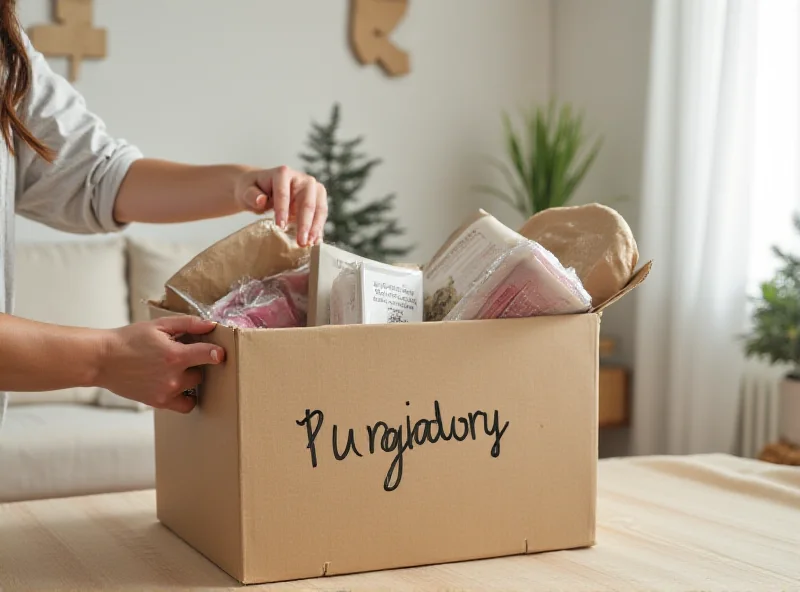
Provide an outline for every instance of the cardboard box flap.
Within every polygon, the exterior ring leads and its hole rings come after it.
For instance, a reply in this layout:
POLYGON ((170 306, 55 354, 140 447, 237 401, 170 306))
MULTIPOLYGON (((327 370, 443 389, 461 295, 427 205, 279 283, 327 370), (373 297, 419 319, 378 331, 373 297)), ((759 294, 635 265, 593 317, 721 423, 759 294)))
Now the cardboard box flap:
POLYGON ((652 267, 652 260, 646 263, 636 271, 626 286, 614 295, 599 305, 594 307, 591 312, 598 313, 602 311, 619 300, 624 296, 642 284, 647 277, 652 267))
POLYGON ((309 249, 297 245, 293 230, 281 231, 271 219, 261 219, 219 241, 195 257, 166 282, 165 306, 170 311, 188 314, 194 312, 186 301, 177 294, 176 290, 187 294, 202 304, 210 305, 229 292, 233 284, 244 277, 262 278, 298 267, 309 254, 309 249))

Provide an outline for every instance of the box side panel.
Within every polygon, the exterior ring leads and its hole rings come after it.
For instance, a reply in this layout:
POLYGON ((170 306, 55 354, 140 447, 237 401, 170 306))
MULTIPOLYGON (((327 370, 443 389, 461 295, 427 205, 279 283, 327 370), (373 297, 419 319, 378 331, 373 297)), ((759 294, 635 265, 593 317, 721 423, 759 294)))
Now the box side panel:
POLYGON ((156 485, 158 519, 175 533, 235 578, 241 579, 243 575, 241 534, 237 368, 235 333, 230 329, 219 327, 204 339, 222 347, 226 350, 226 361, 220 366, 206 368, 204 382, 200 388, 198 405, 188 416, 158 409, 155 414, 156 485))
POLYGON ((598 316, 590 314, 567 317, 402 325, 331 327, 241 334, 242 492, 246 582, 254 583, 419 565, 586 546, 594 542, 597 444, 598 316))

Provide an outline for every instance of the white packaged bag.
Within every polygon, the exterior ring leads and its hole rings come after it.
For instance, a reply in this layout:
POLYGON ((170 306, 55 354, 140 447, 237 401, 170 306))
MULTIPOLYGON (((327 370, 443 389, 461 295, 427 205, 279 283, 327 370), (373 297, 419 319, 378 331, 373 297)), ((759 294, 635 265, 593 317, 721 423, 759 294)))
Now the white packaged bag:
POLYGON ((423 275, 421 270, 397 267, 369 261, 344 264, 342 270, 333 282, 330 295, 330 319, 332 325, 355 324, 380 324, 414 322, 423 322, 423 275))

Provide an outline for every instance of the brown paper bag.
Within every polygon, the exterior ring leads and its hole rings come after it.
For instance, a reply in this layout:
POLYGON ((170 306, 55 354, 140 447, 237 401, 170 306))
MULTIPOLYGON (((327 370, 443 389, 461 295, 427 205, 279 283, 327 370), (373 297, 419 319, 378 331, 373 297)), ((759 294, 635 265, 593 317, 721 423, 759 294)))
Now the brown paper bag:
POLYGON ((244 277, 261 278, 299 267, 309 255, 311 249, 297 246, 295 229, 292 225, 284 232, 270 219, 262 219, 251 224, 221 240, 196 256, 166 282, 165 308, 171 311, 186 314, 195 314, 196 310, 179 294, 184 293, 202 305, 211 305, 230 291, 232 286, 244 277))

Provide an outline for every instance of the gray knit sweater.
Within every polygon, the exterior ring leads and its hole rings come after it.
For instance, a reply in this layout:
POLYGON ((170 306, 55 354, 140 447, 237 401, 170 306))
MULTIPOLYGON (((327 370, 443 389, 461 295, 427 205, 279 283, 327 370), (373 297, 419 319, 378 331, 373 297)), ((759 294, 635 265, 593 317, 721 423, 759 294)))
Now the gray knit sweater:
MULTIPOLYGON (((109 136, 102 121, 88 110, 82 97, 66 80, 52 72, 42 55, 25 38, 33 73, 32 87, 20 113, 31 132, 59 155, 52 166, 42 160, 21 141, 15 140, 16 157, 12 156, 4 142, 0 139, 0 313, 11 313, 13 309, 13 262, 15 213, 67 232, 86 234, 118 231, 122 227, 113 219, 113 206, 120 185, 131 163, 142 156, 135 147, 109 136)), ((8 398, 0 392, 0 428, 8 398)))

